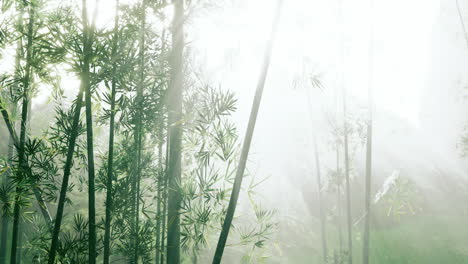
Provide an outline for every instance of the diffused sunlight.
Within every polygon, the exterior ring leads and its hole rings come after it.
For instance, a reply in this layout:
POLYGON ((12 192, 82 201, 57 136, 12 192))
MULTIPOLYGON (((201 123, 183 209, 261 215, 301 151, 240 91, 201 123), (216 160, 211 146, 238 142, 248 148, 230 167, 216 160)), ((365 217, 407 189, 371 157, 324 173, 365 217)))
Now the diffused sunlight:
POLYGON ((466 160, 468 153, 468 42, 468 5, 460 0, 362 0, 85 0, 57 0, 1 1, 0 33, 0 263, 31 263, 48 259, 48 263, 275 263, 464 264, 468 263, 468 164, 466 160), (273 17, 281 10, 279 22, 273 17))
MULTIPOLYGON (((370 12, 369 2, 347 2, 341 7, 335 2, 294 0, 284 2, 280 24, 280 30, 273 52, 272 75, 279 75, 288 80, 280 82, 283 87, 270 87, 266 90, 281 89, 283 93, 289 93, 297 75, 304 74, 304 66, 310 74, 319 74, 325 90, 329 90, 324 96, 335 97, 340 90, 339 75, 344 72, 343 79, 349 98, 360 107, 366 107, 369 78, 370 12), (342 14, 342 24, 339 13, 340 7, 342 14)), ((390 112, 403 118, 415 126, 419 125, 421 92, 427 84, 427 66, 430 60, 432 27, 439 11, 437 1, 410 1, 399 0, 390 2, 375 2, 373 13, 374 37, 373 61, 374 65, 373 76, 374 101, 378 111, 390 112), (418 19, 413 18, 417 11, 418 19)), ((253 1, 241 0, 231 2, 227 1, 222 7, 215 6, 203 15, 199 15, 191 25, 191 33, 188 37, 189 49, 195 55, 194 59, 203 63, 203 74, 212 81, 223 83, 223 87, 235 90, 240 98, 251 98, 257 75, 267 36, 271 30, 271 23, 275 4, 268 0, 253 1), (242 82, 235 76, 243 76, 242 82)), ((115 0, 100 0, 97 28, 112 27, 115 13, 115 0)), ((169 4, 165 9, 168 27, 173 14, 173 7, 169 4)), ((76 80, 64 80, 65 86, 76 85, 76 80)), ((93 10, 96 1, 89 1, 89 10, 93 10)), ((132 4, 137 0, 124 0, 121 4, 132 4)), ((321 98, 325 102, 334 102, 333 98, 321 98)), ((249 106, 250 100, 246 100, 241 106, 249 106)), ((271 82, 270 86, 275 86, 276 82, 271 82)))
MULTIPOLYGON (((273 75, 279 74, 293 82, 293 77, 302 71, 302 61, 306 60, 310 62, 313 71, 321 73, 324 89, 333 90, 340 72, 345 72, 344 85, 352 98, 362 105, 366 104, 369 73, 369 40, 371 16, 368 2, 347 2, 341 7, 343 23, 340 23, 338 2, 308 1, 285 1, 280 24, 280 32, 273 53, 273 75), (342 47, 344 56, 339 58, 342 47)), ((427 67, 430 56, 432 27, 438 14, 438 1, 406 1, 400 0, 389 2, 376 2, 373 13, 374 35, 374 89, 375 103, 380 111, 388 111, 408 120, 414 125, 418 125, 420 92, 427 83, 427 67), (414 13, 418 13, 418 19, 414 19, 414 13)), ((199 54, 203 54, 208 77, 218 73, 219 80, 226 80, 231 75, 254 77, 259 70, 259 63, 270 28, 275 1, 237 1, 217 12, 197 19, 193 45, 199 54)), ((248 78, 241 84, 228 85, 243 93, 248 93, 254 88, 255 80, 248 78)), ((284 93, 290 93, 289 87, 283 87, 284 93)), ((274 88, 268 86, 267 93, 274 88)))

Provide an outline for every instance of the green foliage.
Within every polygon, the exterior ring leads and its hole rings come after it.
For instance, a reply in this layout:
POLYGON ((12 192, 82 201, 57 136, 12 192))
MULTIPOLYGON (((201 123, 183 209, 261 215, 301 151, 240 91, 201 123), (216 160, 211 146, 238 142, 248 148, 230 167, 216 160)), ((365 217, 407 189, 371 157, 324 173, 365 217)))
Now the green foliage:
POLYGON ((383 197, 383 205, 382 205, 385 209, 386 215, 396 221, 400 221, 402 217, 410 215, 415 215, 422 211, 421 203, 422 205, 422 198, 414 182, 407 178, 403 177, 398 177, 390 188, 390 189, 383 197))
MULTIPOLYGON (((33 102, 40 91, 49 91, 47 102, 51 110, 45 113, 46 129, 29 133, 25 142, 25 158, 27 166, 21 167, 16 153, 11 160, 2 157, 0 173, 9 177, 0 184, 0 204, 3 216, 10 217, 14 206, 15 188, 19 191, 22 216, 28 227, 23 255, 32 263, 46 263, 51 243, 50 224, 40 217, 33 194, 33 190, 39 190, 39 195, 46 203, 53 204, 58 201, 64 166, 72 133, 77 133, 64 217, 59 238, 57 262, 70 264, 87 262, 89 229, 86 211, 87 204, 82 193, 87 192, 87 160, 84 114, 81 113, 77 128, 73 126, 73 118, 78 102, 69 98, 70 91, 74 96, 81 87, 67 87, 66 78, 83 78, 84 46, 80 3, 73 1, 50 5, 48 1, 35 0, 31 1, 2 1, 2 14, 0 22, 0 50, 16 48, 15 66, 0 71, 0 95, 13 122, 19 121, 17 108, 22 105, 24 90, 28 87, 27 96, 33 102), (29 59, 32 75, 28 77, 26 62, 26 48, 30 7, 34 8, 35 18, 32 28, 31 55, 29 59)), ((167 102, 170 73, 169 62, 172 42, 169 29, 164 27, 166 1, 145 1, 149 18, 143 33, 145 40, 144 51, 140 52, 140 25, 142 5, 138 4, 121 5, 119 9, 120 22, 117 29, 105 27, 96 29, 91 51, 90 78, 93 107, 95 154, 96 158, 97 226, 97 250, 99 255, 103 244, 103 210, 107 205, 102 199, 102 194, 107 191, 107 146, 101 143, 107 135, 107 126, 111 115, 112 87, 115 87, 115 138, 113 160, 111 196, 113 200, 111 230, 111 255, 129 259, 137 251, 140 263, 154 262, 155 248, 163 250, 163 244, 156 245, 156 234, 167 232, 156 227, 166 218, 167 188, 166 155, 155 151, 158 147, 167 148, 168 115, 167 102), (134 139, 140 132, 142 136, 141 167, 138 192, 132 187, 136 179, 135 150, 138 146, 134 139), (143 88, 140 102, 136 96, 138 86, 143 88), (163 205, 160 212, 155 211, 157 202, 163 205), (139 200, 139 210, 135 211, 135 202, 139 200), (141 131, 137 131, 137 124, 141 120, 141 131)), ((210 246, 209 241, 218 234, 226 209, 238 158, 239 138, 231 116, 236 110, 237 99, 233 93, 205 83, 194 73, 187 69, 183 103, 183 118, 179 121, 183 129, 182 180, 177 187, 182 195, 181 225, 183 258, 197 260, 210 246)), ((266 259, 265 249, 272 234, 276 229, 273 212, 264 209, 254 201, 254 190, 261 182, 250 185, 248 192, 252 203, 249 218, 254 224, 236 228, 238 247, 248 248, 241 253, 253 263, 266 259)), ((189 1, 187 14, 203 9, 204 1, 189 1)), ((37 122, 35 114, 29 122, 37 122)))

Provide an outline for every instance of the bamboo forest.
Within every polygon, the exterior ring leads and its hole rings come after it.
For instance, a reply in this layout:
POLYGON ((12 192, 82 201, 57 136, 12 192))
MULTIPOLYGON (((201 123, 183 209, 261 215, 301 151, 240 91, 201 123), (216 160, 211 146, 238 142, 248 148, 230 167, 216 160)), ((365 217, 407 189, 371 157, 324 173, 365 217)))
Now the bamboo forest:
POLYGON ((468 264, 468 0, 395 0, 391 1, 317 0, 0 0, 0 264, 139 264, 264 264, 468 264))

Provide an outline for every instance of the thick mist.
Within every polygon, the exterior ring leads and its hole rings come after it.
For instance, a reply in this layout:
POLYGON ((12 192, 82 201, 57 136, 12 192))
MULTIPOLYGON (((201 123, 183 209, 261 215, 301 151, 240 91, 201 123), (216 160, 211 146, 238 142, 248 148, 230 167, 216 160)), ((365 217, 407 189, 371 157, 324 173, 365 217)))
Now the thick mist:
MULTIPOLYGON (((374 120, 372 194, 377 199, 377 192, 385 192, 395 173, 413 183, 418 193, 417 202, 421 208, 401 216, 400 224, 416 224, 435 215, 446 215, 450 218, 439 227, 444 228, 452 222, 463 223, 457 218, 466 213, 464 202, 466 198, 467 168, 461 142, 466 124, 466 73, 468 50, 454 1, 411 1, 375 2, 372 14, 368 2, 333 1, 329 2, 287 1, 284 6, 278 40, 274 45, 271 66, 254 137, 249 166, 250 173, 267 178, 260 192, 266 206, 276 209, 279 223, 279 239, 287 248, 302 247, 320 251, 316 174, 312 136, 317 135, 323 179, 336 165, 336 155, 333 144, 333 122, 342 122, 342 88, 346 88, 350 115, 364 125, 367 117, 367 88, 371 77, 374 99, 374 120), (370 22, 374 31, 372 58, 370 58, 370 22), (320 89, 311 85, 310 78, 317 78, 321 83, 320 89), (298 225, 306 232, 296 235, 298 225), (370 59, 373 65, 371 76, 369 68, 370 59)), ((236 117, 239 128, 245 128, 264 46, 273 8, 269 1, 236 1, 224 7, 216 8, 193 25, 197 30, 193 41, 194 56, 206 78, 224 88, 235 91, 240 101, 236 117)), ((358 235, 362 225, 365 164, 365 137, 363 142, 355 142, 352 165, 352 193, 353 215, 358 235)), ((393 238, 402 242, 416 238, 419 244, 432 239, 431 229, 415 235, 402 233, 393 238)), ((330 228, 329 238, 334 235, 336 227, 333 223, 336 213, 336 204, 332 193, 326 199, 330 228)), ((378 227, 387 221, 385 214, 377 214, 372 224, 378 227)), ((296 253, 292 250, 282 253, 279 263, 284 263, 296 253)), ((387 206, 383 200, 373 206, 377 211, 387 206)), ((303 257, 311 259, 313 254, 304 253, 303 257)), ((461 3, 462 13, 468 6, 461 3)), ((466 242, 460 242, 462 247, 466 250, 466 242)), ((407 263, 425 263, 417 260, 407 263)))
MULTIPOLYGON (((38 39, 52 33, 48 26, 59 21, 47 17, 56 10, 70 15, 72 21, 58 26, 79 48, 57 61, 42 65, 57 83, 47 83, 39 73, 33 73, 26 137, 45 143, 41 158, 66 150, 70 123, 56 121, 71 115, 82 80, 81 36, 87 27, 77 22, 80 15, 96 15, 95 57, 90 57, 93 96, 89 97, 94 127, 94 153, 96 164, 97 263, 102 263, 101 245, 103 238, 104 211, 107 207, 105 179, 108 157, 110 98, 107 93, 116 77, 107 75, 121 71, 117 84, 117 105, 115 170, 120 186, 115 193, 120 224, 133 216, 141 234, 133 234, 134 223, 123 225, 111 246, 111 263, 131 263, 129 256, 143 263, 163 263, 170 246, 166 245, 166 210, 182 220, 178 232, 182 234, 180 263, 211 263, 227 208, 241 149, 266 48, 272 44, 270 63, 238 203, 222 263, 348 263, 351 250, 353 263, 374 264, 406 263, 411 264, 468 263, 467 201, 468 197, 468 106, 468 37, 463 27, 468 27, 468 3, 460 0, 329 1, 283 0, 276 40, 268 44, 277 1, 267 0, 179 0, 178 12, 169 1, 120 0, 118 13, 113 0, 88 1, 87 10, 81 14, 82 1, 41 1, 38 19, 38 39), (372 163, 370 191, 370 215, 366 216, 366 148, 370 109, 372 113, 372 163), (163 208, 166 193, 177 192, 167 186, 166 174, 178 172, 179 179, 171 183, 181 189, 172 201, 185 201, 177 210, 163 208), (171 170, 169 135, 174 127, 181 129, 175 134, 181 147, 175 151, 176 169, 171 170), (350 208, 347 208, 344 137, 346 132, 349 145, 350 208), (115 14, 122 15, 122 43, 114 44, 113 31, 115 14), (369 263, 365 259, 365 223, 370 220, 369 263), (138 191, 133 176, 133 162, 139 152, 138 191), (146 251, 128 250, 134 244, 133 235, 146 251), (233 149, 226 153, 215 148, 220 141, 233 149), (351 224, 353 246, 349 247, 347 221, 351 224), (121 56, 109 55, 114 46, 123 50, 121 56), (220 179, 202 188, 211 174, 220 179), (217 113, 223 100, 229 105, 224 112, 217 113), (129 205, 141 200, 141 212, 129 205), (179 90, 179 99, 170 92, 176 85, 179 90), (60 140, 51 136, 54 132, 65 134, 60 140), (370 106, 369 88, 373 98, 370 106), (133 118, 139 119, 139 128, 133 118)), ((84 194, 88 192, 85 113, 83 105, 77 147, 71 147, 72 171, 60 241, 76 239, 75 245, 57 250, 64 263, 87 243, 88 202, 84 194), (77 236, 73 226, 78 220, 83 230, 77 236)), ((26 47, 16 40, 27 41, 25 33, 12 24, 17 12, 29 19, 25 6, 0 13, 0 94, 18 134, 21 130, 20 99, 13 104, 12 84, 26 62, 26 47), (13 38, 1 38, 10 29, 13 38)), ((38 220, 40 206, 28 192, 21 220, 23 227, 23 263, 45 263, 32 257, 46 255, 50 241, 49 226, 38 220)), ((65 156, 50 158, 57 168, 36 171, 38 175, 56 174, 32 186, 44 188, 50 210, 55 218, 65 156)), ((13 141, 2 118, 0 125, 0 176, 21 162, 9 147, 13 141)), ((6 177, 0 180, 0 203, 6 219, 12 215, 13 193, 19 193, 6 177)), ((74 45, 66 38, 40 45, 74 45)), ((6 254, 0 257, 0 264, 6 263, 6 254)), ((2 234, 13 235, 8 226, 2 234)), ((26 154, 28 163, 37 161, 26 154)), ((23 175, 20 169, 12 174, 23 175)))

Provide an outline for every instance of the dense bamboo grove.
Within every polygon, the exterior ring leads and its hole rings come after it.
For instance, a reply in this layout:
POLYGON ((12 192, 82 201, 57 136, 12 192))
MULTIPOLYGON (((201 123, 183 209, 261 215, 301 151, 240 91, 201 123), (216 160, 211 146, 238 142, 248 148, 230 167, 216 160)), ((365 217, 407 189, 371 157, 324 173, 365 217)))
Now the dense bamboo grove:
MULTIPOLYGON (((154 263, 158 264, 201 263, 320 263, 332 264, 371 263, 468 263, 468 243, 466 239, 466 156, 468 143, 466 131, 454 124, 467 123, 462 117, 466 109, 460 94, 453 92, 444 100, 445 89, 452 91, 466 84, 466 73, 450 74, 436 67, 431 77, 427 69, 401 76, 400 89, 395 83, 397 69, 406 63, 429 67, 414 56, 395 61, 390 58, 387 34, 398 34, 395 21, 387 21, 382 11, 393 4, 370 0, 364 3, 339 0, 329 2, 294 0, 289 1, 135 0, 0 0, 0 264, 39 263, 154 263), (412 96, 409 88, 422 83, 420 93, 412 96), (419 106, 416 121, 409 115, 415 105, 419 106), (385 99, 398 90, 397 103, 385 99), (440 101, 444 111, 433 110, 440 101)), ((449 10, 458 24, 437 22, 440 33, 449 29, 460 35, 457 57, 466 49, 465 11, 462 1, 455 1, 449 10)), ((410 16, 403 28, 424 28, 427 36, 436 30, 410 16)), ((423 47, 409 46, 392 54, 397 57, 409 48, 415 55, 423 47)), ((404 31, 415 40, 424 33, 404 31)), ((434 55, 442 65, 455 65, 434 55)))
MULTIPOLYGON (((226 210, 230 178, 235 168, 237 141, 236 129, 229 120, 230 113, 235 110, 236 101, 233 94, 214 88, 191 75, 183 56, 184 45, 183 28, 187 8, 197 8, 197 2, 185 8, 181 0, 173 3, 145 1, 131 5, 115 2, 116 10, 113 28, 98 30, 95 25, 99 15, 97 2, 91 12, 87 1, 46 10, 46 2, 3 1, 3 12, 18 21, 8 29, 14 34, 3 40, 2 46, 17 45, 16 64, 10 75, 5 74, 1 84, 9 90, 2 98, 2 114, 10 136, 8 163, 3 184, 13 194, 11 254, 7 254, 9 215, 7 205, 3 203, 2 262, 16 263, 21 261, 21 220, 27 212, 35 213, 37 201, 45 219, 33 219, 37 225, 27 261, 74 263, 113 262, 125 259, 132 263, 181 263, 181 249, 195 262, 200 251, 207 246, 206 238, 217 230, 216 226, 226 210), (55 120, 40 138, 27 138, 30 104, 38 85, 50 85, 54 88, 55 120), (61 68, 65 68, 77 76, 80 82, 76 99, 68 104, 59 83, 61 68), (73 203, 67 196, 77 186, 88 193, 87 214, 67 212, 67 204, 73 203), (96 125, 105 128, 109 134, 107 155, 96 154, 96 125), (96 196, 105 191, 104 219, 100 220, 96 208, 96 196), (17 107, 21 108, 20 135, 16 134, 15 116, 17 107), (152 23, 165 23, 171 19, 171 26, 162 28, 147 21, 147 15, 158 19, 152 23), (174 17, 169 19, 161 11, 174 5, 174 17), (56 203, 56 212, 50 213, 46 203, 56 203), (182 142, 188 146, 184 148, 185 168, 182 172, 182 142), (109 107, 96 108, 104 103, 109 107)), ((242 238, 246 244, 254 243, 267 237, 273 224, 270 219, 264 219, 266 226, 263 231, 242 238)))

